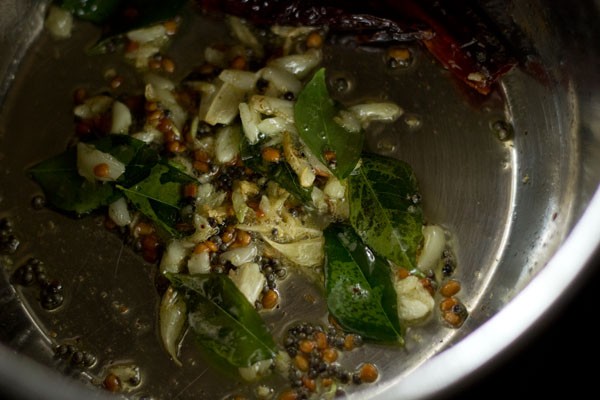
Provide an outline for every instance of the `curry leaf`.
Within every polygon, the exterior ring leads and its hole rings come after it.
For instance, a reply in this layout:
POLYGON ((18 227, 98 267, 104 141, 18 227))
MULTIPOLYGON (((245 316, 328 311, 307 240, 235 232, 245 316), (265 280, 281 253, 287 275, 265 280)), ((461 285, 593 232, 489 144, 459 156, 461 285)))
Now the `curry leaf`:
POLYGON ((127 165, 125 172, 117 181, 124 186, 129 186, 144 179, 149 175, 151 168, 159 162, 161 158, 156 150, 148 146, 144 146, 138 150, 135 156, 127 165))
POLYGON ((175 168, 167 164, 159 163, 152 168, 149 176, 145 179, 128 188, 119 185, 117 186, 132 203, 144 214, 155 222, 167 232, 175 237, 181 235, 175 228, 180 219, 180 207, 182 200, 182 185, 196 180, 175 168))
POLYGON ((128 186, 140 181, 148 176, 151 169, 160 159, 158 152, 144 142, 127 135, 116 134, 112 134, 89 143, 97 149, 110 154, 118 160, 126 165, 125 173, 118 179, 118 183, 124 186, 128 186))
POLYGON ((261 155, 260 144, 251 145, 244 138, 241 145, 241 152, 242 159, 247 166, 255 171, 276 182, 284 189, 288 191, 292 196, 306 204, 312 203, 311 188, 306 188, 301 186, 297 176, 286 162, 281 162, 277 163, 264 161, 261 155))
POLYGON ((59 155, 33 166, 28 172, 41 186, 49 203, 60 210, 82 214, 88 213, 109 204, 123 194, 143 213, 172 235, 178 235, 175 225, 179 222, 182 194, 182 185, 195 180, 173 166, 159 162, 160 158, 158 152, 143 142, 126 135, 110 135, 88 143, 100 151, 110 154, 126 166, 124 174, 115 182, 91 182, 79 175, 77 165, 77 151, 74 147, 59 155))
POLYGON ((326 229, 324 233, 326 258, 325 275, 328 309, 342 327, 352 332, 357 333, 366 339, 382 342, 403 342, 398 316, 396 294, 392 281, 392 272, 386 261, 376 256, 361 240, 349 226, 333 225, 326 229))
POLYGON ((362 158, 362 165, 348 179, 348 189, 350 205, 350 223, 358 234, 375 252, 401 266, 411 270, 416 267, 416 254, 422 240, 422 228, 423 220, 421 207, 418 201, 413 200, 419 198, 416 178, 409 165, 399 160, 382 156, 365 154, 362 158))
POLYGON ((38 182, 44 192, 47 203, 60 210, 74 213, 78 215, 86 214, 108 204, 115 196, 115 189, 110 183, 90 182, 78 174, 76 148, 72 148, 59 155, 41 162, 28 170, 28 172, 34 180, 38 182))
MULTIPOLYGON (((40 184, 50 205, 61 210, 78 214, 85 214, 108 204, 119 196, 112 183, 91 182, 79 175, 77 165, 77 152, 75 146, 61 154, 41 162, 32 167, 28 171, 32 178, 40 184)), ((144 143, 126 135, 109 135, 109 136, 90 142, 96 149, 112 155, 126 166, 126 171, 118 181, 125 185, 133 184, 135 180, 140 180, 147 176, 149 170, 158 160, 158 154, 144 143)))
POLYGON ((326 166, 330 163, 325 159, 325 151, 335 151, 336 163, 332 171, 337 178, 346 178, 355 167, 360 157, 363 147, 364 135, 363 131, 350 132, 334 121, 340 109, 328 93, 325 77, 325 69, 319 69, 311 80, 298 95, 294 110, 295 123, 301 138, 308 147, 326 166))
POLYGON ((175 17, 187 0, 60 0, 55 1, 61 7, 79 18, 102 26, 103 36, 91 49, 89 53, 96 54, 105 53, 124 43, 123 34, 131 30, 148 26, 175 17))
POLYGON ((273 358, 276 351, 276 345, 264 322, 254 307, 237 288, 233 282, 226 275, 210 274, 187 275, 181 274, 166 274, 176 289, 184 294, 188 310, 188 321, 198 340, 202 346, 210 350, 236 367, 247 367, 259 361, 273 358))

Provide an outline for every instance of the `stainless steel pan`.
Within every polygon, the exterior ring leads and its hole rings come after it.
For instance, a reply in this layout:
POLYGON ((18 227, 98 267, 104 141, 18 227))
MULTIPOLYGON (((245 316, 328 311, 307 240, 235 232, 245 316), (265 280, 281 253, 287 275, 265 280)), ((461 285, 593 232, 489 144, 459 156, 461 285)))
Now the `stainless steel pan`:
MULTIPOLYGON (((458 262, 457 276, 463 284, 462 299, 471 313, 464 326, 455 331, 442 326, 437 318, 409 332, 406 348, 398 350, 368 346, 348 357, 357 361, 368 350, 383 372, 379 383, 349 391, 352 398, 402 399, 427 398, 445 393, 508 351, 575 290, 600 242, 600 195, 596 193, 600 179, 600 56, 598 20, 600 5, 597 1, 563 2, 531 0, 507 3, 507 12, 531 39, 542 60, 544 80, 515 69, 502 80, 499 92, 474 105, 464 91, 417 46, 415 64, 402 71, 389 71, 379 51, 358 53, 348 49, 333 49, 326 61, 329 71, 347 77, 356 85, 339 100, 361 97, 391 98, 419 121, 417 129, 401 120, 391 129, 371 129, 368 142, 371 149, 409 161, 421 181, 426 217, 452 231, 458 262), (493 128, 498 120, 511 126, 514 134, 501 141, 493 128)), ((81 52, 95 32, 90 27, 79 25, 76 37, 67 42, 54 42, 42 29, 46 2, 27 0, 4 0, 0 7, 0 216, 9 218, 21 243, 16 254, 1 259, 0 310, 0 384, 22 397, 57 399, 101 398, 106 394, 90 385, 112 365, 139 365, 142 381, 133 393, 138 397, 212 399, 237 388, 229 376, 206 366, 192 345, 183 346, 184 369, 175 367, 161 347, 156 330, 157 297, 152 266, 145 265, 116 236, 99 229, 97 219, 72 220, 48 210, 34 210, 30 202, 39 189, 23 174, 26 166, 63 150, 72 131, 70 92, 79 84, 101 85, 104 67, 81 52), (33 255, 44 260, 48 273, 64 282, 66 302, 57 312, 46 312, 39 306, 34 289, 14 287, 9 282, 11 272, 33 255), (57 356, 55 346, 63 344, 94 355, 96 362, 88 369, 57 356)), ((224 29, 212 23, 194 27, 208 43, 224 29)), ((289 306, 308 317, 322 311, 324 306, 290 302, 289 306)), ((191 43, 184 41, 171 49, 185 66, 199 61, 181 57, 191 43)), ((116 56, 107 64, 124 69, 116 56)), ((268 317, 278 327, 281 314, 268 317)))

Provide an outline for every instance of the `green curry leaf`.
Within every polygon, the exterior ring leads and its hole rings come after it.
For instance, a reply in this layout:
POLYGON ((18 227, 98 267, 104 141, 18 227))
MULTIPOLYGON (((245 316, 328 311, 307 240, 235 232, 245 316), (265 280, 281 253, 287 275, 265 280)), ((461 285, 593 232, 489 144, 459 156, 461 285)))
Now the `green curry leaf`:
MULTIPOLYGON (((74 146, 61 154, 41 162, 30 168, 28 172, 35 181, 41 186, 50 205, 60 210, 74 213, 80 215, 88 213, 108 204, 120 195, 111 182, 91 182, 79 175, 77 167, 77 151, 74 146)), ((129 136, 123 135, 110 135, 88 143, 101 151, 112 155, 126 166, 126 171, 119 179, 119 183, 127 185, 144 178, 150 169, 158 160, 158 154, 144 143, 129 136)))
POLYGON ((396 293, 392 281, 392 272, 387 262, 374 254, 361 240, 349 226, 339 225, 332 225, 324 231, 326 260, 325 269, 325 278, 328 309, 342 327, 352 332, 360 334, 363 338, 381 342, 403 343, 397 309, 396 293))
POLYGON ((411 270, 416 267, 416 257, 417 251, 422 241, 422 227, 423 221, 421 205, 412 199, 419 198, 416 177, 408 164, 396 159, 366 153, 362 158, 362 166, 353 173, 348 179, 348 189, 350 205, 350 223, 361 238, 378 254, 389 259, 398 265, 411 270))
POLYGON ((124 42, 123 35, 128 31, 148 26, 175 17, 187 0, 61 0, 57 0, 56 4, 81 19, 102 26, 103 32, 102 39, 94 45, 90 52, 96 54, 105 53, 124 42))
POLYGON ((173 236, 179 236, 180 234, 176 227, 177 223, 180 222, 180 208, 182 200, 182 185, 195 181, 195 179, 178 170, 178 169, 167 164, 159 163, 152 168, 148 177, 132 186, 128 188, 120 185, 117 186, 132 203, 145 215, 156 223, 167 232, 173 236))
POLYGON ((289 192, 292 196, 306 204, 312 203, 311 193, 313 188, 306 188, 301 186, 297 176, 286 162, 281 162, 277 163, 264 161, 261 155, 260 144, 250 145, 247 140, 243 139, 241 145, 241 156, 244 163, 253 170, 278 183, 281 187, 289 192))
POLYGON ((109 135, 100 139, 87 143, 100 151, 110 154, 125 165, 125 173, 114 182, 91 182, 79 175, 77 167, 77 149, 74 147, 57 156, 41 162, 29 169, 29 173, 41 186, 50 205, 63 211, 73 212, 79 215, 88 213, 109 204, 124 194, 141 212, 154 221, 171 235, 181 234, 174 228, 180 219, 180 209, 182 198, 182 185, 196 180, 173 166, 161 162, 158 152, 143 142, 126 135, 109 135))
POLYGON ((187 275, 181 274, 167 274, 168 278, 177 290, 184 294, 188 310, 188 322, 201 345, 237 367, 247 367, 259 361, 273 358, 276 351, 276 345, 264 322, 254 307, 237 288, 233 282, 226 275, 210 274, 187 275))
POLYGON ((43 161, 32 167, 27 171, 31 176, 41 187, 44 192, 47 203, 53 207, 63 211, 70 212, 80 215, 86 214, 100 207, 108 205, 115 196, 115 191, 112 184, 99 182, 91 182, 79 175, 76 163, 76 149, 72 148, 61 154, 43 161))
POLYGON ((112 134, 89 143, 94 146, 97 150, 110 154, 118 160, 126 165, 125 173, 118 179, 118 183, 124 186, 129 186, 147 177, 152 167, 158 163, 160 159, 158 152, 144 142, 127 135, 117 134, 112 134))
POLYGON ((319 69, 311 80, 298 95, 294 110, 295 123, 301 138, 308 147, 326 166, 330 163, 325 159, 325 151, 334 151, 336 158, 336 167, 332 169, 333 174, 340 179, 347 177, 355 167, 360 157, 363 147, 364 135, 363 131, 353 132, 347 130, 337 123, 335 119, 341 109, 329 95, 327 88, 324 69, 319 69))

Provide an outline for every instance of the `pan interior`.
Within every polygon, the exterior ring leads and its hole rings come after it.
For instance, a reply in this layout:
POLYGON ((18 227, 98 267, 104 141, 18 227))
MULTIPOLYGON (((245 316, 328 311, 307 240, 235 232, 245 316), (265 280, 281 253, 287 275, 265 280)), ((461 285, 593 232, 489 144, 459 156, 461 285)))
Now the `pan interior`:
MULTIPOLYGON (((426 324, 410 329, 405 349, 393 349, 369 345, 347 355, 344 361, 354 365, 366 358, 374 361, 382 371, 382 384, 406 375, 433 356, 461 339, 501 309, 544 265, 564 237, 572 221, 577 175, 578 140, 574 138, 572 113, 575 106, 568 85, 554 88, 518 70, 509 73, 498 91, 485 99, 465 90, 422 49, 411 45, 415 61, 407 68, 389 69, 383 49, 327 48, 325 62, 329 78, 345 77, 352 89, 336 97, 343 102, 373 99, 394 101, 404 108, 406 114, 393 125, 373 125, 368 132, 367 146, 373 151, 403 159, 412 165, 420 182, 426 219, 448 229, 458 261, 455 277, 462 282, 461 298, 471 315, 460 330, 448 329, 435 314, 426 324), (498 138, 499 122, 513 131, 508 138, 498 138)), ((116 236, 102 228, 102 217, 69 218, 50 210, 33 210, 32 199, 40 190, 25 174, 26 167, 64 150, 73 132, 71 95, 76 87, 106 88, 105 69, 118 69, 132 88, 139 78, 116 55, 97 60, 82 51, 98 32, 80 23, 72 40, 56 41, 43 31, 31 29, 33 41, 25 54, 14 52, 15 75, 5 74, 1 87, 7 90, 0 116, 0 216, 11 220, 21 244, 17 253, 2 259, 2 288, 7 295, 1 318, 0 337, 5 344, 39 361, 85 381, 100 382, 108 367, 119 364, 140 366, 142 381, 135 389, 136 396, 148 395, 154 398, 211 399, 241 390, 238 382, 222 371, 209 367, 189 337, 182 349, 183 369, 173 364, 162 347, 156 329, 159 297, 155 285, 156 268, 146 263, 116 236), (49 275, 63 282, 66 303, 53 313, 42 309, 35 289, 9 285, 10 274, 32 256, 44 261, 49 275), (83 370, 55 357, 54 347, 68 343, 97 357, 95 366, 83 370)), ((324 303, 306 301, 320 296, 318 288, 299 277, 284 283, 293 294, 285 296, 280 309, 265 316, 276 332, 281 332, 294 320, 317 320, 325 314, 324 303)), ((221 25, 210 20, 188 21, 186 34, 169 50, 182 73, 201 61, 202 51, 193 51, 227 36, 221 25)), ((31 7, 32 21, 42 22, 43 7, 31 7)))

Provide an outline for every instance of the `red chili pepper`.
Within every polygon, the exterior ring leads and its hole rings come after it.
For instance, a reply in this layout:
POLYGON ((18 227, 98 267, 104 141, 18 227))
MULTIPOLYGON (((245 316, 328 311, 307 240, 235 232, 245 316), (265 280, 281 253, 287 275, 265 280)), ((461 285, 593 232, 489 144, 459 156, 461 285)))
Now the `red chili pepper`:
POLYGON ((358 2, 349 2, 341 0, 245 0, 196 0, 202 8, 220 11, 245 18, 258 25, 272 24, 291 25, 327 26, 333 33, 355 33, 357 42, 370 44, 392 41, 420 41, 440 63, 466 84, 483 94, 488 94, 497 80, 515 66, 521 58, 519 52, 527 41, 513 23, 506 18, 506 2, 467 0, 370 0, 358 2), (489 15, 491 11, 501 17, 501 24, 489 15), (507 34, 518 41, 516 46, 508 39, 507 34))
MULTIPOLYGON (((488 94, 491 90, 493 83, 518 64, 515 50, 506 37, 500 32, 500 28, 481 5, 482 1, 464 0, 405 0, 403 1, 387 1, 390 8, 394 8, 398 13, 425 24, 436 34, 432 37, 421 41, 432 55, 458 78, 481 93, 488 94)), ((516 30, 515 25, 510 28, 516 30)))

